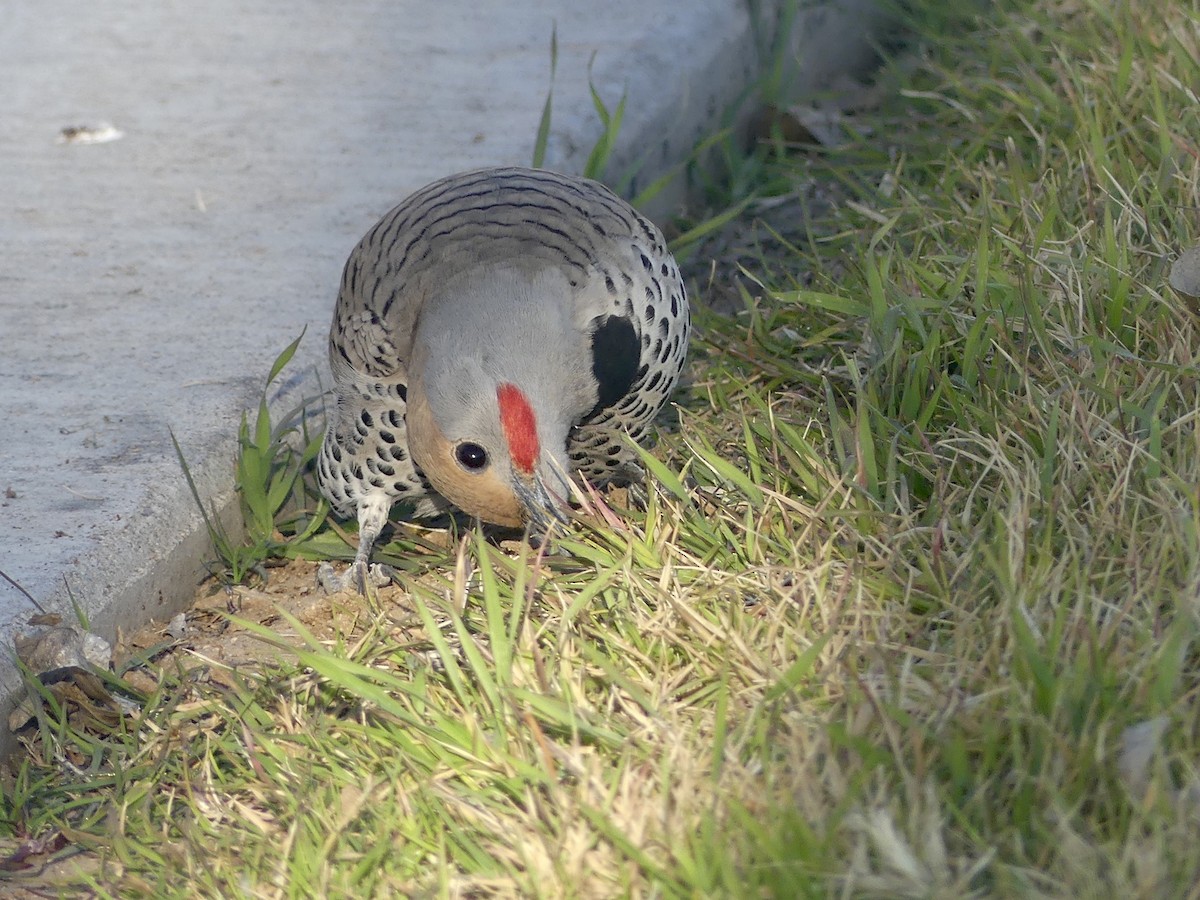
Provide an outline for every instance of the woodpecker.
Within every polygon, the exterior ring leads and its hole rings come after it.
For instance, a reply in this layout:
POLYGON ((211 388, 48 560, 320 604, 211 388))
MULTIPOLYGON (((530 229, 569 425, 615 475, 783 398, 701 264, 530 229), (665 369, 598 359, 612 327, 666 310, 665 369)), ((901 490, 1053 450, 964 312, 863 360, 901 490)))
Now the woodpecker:
POLYGON ((394 503, 410 500, 417 518, 459 510, 488 523, 544 531, 565 517, 576 475, 601 485, 637 470, 625 436, 640 442, 675 387, 686 358, 690 327, 689 305, 679 269, 659 228, 595 180, 509 166, 455 174, 420 189, 385 215, 357 244, 345 265, 330 332, 329 353, 336 402, 318 459, 318 482, 336 515, 359 520, 359 546, 355 560, 341 580, 324 577, 329 587, 364 587, 379 571, 369 565, 370 553, 394 503))

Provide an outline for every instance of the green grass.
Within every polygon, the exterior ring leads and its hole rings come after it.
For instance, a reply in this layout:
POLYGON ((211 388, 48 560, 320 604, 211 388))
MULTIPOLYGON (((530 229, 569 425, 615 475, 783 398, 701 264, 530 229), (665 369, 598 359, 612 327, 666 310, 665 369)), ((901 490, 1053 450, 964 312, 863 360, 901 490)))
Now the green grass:
POLYGON ((626 514, 624 531, 582 527, 553 559, 510 554, 480 539, 464 541, 454 565, 402 575, 406 599, 378 607, 341 643, 311 642, 296 663, 212 679, 166 674, 113 729, 47 715, 4 794, 3 822, 17 838, 63 830, 71 846, 93 848, 82 876, 103 896, 889 896, 1190 897, 1200 879, 1196 628, 1200 622, 1200 469, 1196 320, 1165 285, 1171 258, 1196 242, 1200 191, 1200 15, 1195 0, 1108 3, 1003 2, 921 37, 921 60, 881 110, 856 116, 847 146, 828 152, 776 148, 744 163, 748 215, 768 192, 801 206, 813 182, 836 185, 837 204, 803 224, 803 239, 753 231, 760 250, 742 281, 748 312, 732 321, 704 316, 691 387, 680 396, 680 424, 646 460, 653 477, 646 510, 626 514))
POLYGON ((210 572, 227 587, 244 583, 261 571, 266 560, 327 555, 341 551, 345 555, 346 542, 330 528, 323 529, 329 506, 303 477, 311 468, 322 443, 323 433, 309 434, 310 411, 308 402, 284 414, 280 423, 272 423, 266 392, 291 360, 304 335, 299 336, 278 355, 269 372, 252 428, 244 413, 239 429, 239 451, 234 475, 244 534, 231 534, 215 509, 207 508, 197 490, 187 462, 173 433, 172 441, 189 488, 201 512, 217 559, 207 562, 210 572))

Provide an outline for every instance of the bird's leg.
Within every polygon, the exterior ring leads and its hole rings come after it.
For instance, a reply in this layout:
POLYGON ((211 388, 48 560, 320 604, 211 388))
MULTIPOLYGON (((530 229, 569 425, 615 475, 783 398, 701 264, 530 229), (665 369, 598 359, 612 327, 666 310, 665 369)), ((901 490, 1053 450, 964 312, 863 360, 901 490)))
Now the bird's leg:
POLYGON ((378 588, 390 582, 391 576, 389 568, 378 564, 370 564, 370 556, 374 545, 386 522, 391 505, 390 498, 373 496, 365 499, 360 503, 358 511, 359 531, 359 544, 354 561, 341 576, 336 575, 332 566, 327 561, 318 567, 318 581, 325 590, 331 593, 343 590, 354 590, 366 596, 368 582, 378 588))
POLYGON ((613 479, 615 485, 626 489, 629 504, 631 508, 640 511, 645 511, 648 505, 647 480, 646 470, 638 463, 631 460, 627 460, 620 466, 619 471, 613 479))
POLYGON ((558 556, 564 556, 569 555, 567 551, 553 541, 560 523, 554 522, 544 529, 540 529, 531 523, 526 525, 525 532, 525 538, 531 548, 537 551, 540 557, 548 552, 558 556))
POLYGON ((367 592, 367 581, 369 580, 376 586, 380 586, 390 580, 387 576, 383 575, 381 567, 370 563, 371 552, 382 528, 382 522, 378 521, 379 516, 372 516, 369 507, 365 505, 359 510, 359 544, 354 561, 345 574, 345 586, 349 588, 351 580, 358 593, 365 596, 367 592))
POLYGON ((647 509, 648 503, 648 495, 644 480, 636 481, 631 481, 627 484, 623 485, 627 491, 628 502, 633 509, 643 512, 647 509))

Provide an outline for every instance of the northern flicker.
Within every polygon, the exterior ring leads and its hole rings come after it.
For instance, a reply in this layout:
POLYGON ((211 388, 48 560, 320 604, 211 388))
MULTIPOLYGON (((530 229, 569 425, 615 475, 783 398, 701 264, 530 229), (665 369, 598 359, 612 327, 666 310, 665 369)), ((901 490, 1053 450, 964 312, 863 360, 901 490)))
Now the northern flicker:
POLYGON ((418 518, 456 509, 489 523, 543 530, 565 515, 576 473, 599 485, 636 469, 623 435, 640 441, 675 386, 685 360, 690 327, 688 302, 678 268, 659 229, 611 191, 592 180, 526 168, 491 168, 450 176, 421 189, 385 215, 361 240, 346 262, 330 334, 330 359, 337 401, 318 461, 318 484, 338 515, 359 521, 359 547, 354 563, 338 585, 365 588, 371 549, 396 501, 413 501, 418 518))

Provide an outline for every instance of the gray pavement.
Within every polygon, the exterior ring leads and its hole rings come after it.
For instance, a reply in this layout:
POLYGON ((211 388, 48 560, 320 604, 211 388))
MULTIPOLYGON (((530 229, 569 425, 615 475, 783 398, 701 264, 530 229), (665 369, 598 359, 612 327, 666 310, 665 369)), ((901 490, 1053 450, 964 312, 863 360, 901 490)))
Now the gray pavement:
MULTIPOLYGON (((753 23, 748 0, 510 0, 506 3, 279 0, 115 3, 51 0, 9 4, 0 14, 0 567, 49 610, 70 614, 70 595, 88 612, 93 630, 107 637, 177 611, 194 594, 208 540, 173 453, 169 431, 177 434, 201 492, 221 510, 232 509, 232 464, 240 413, 256 402, 270 364, 284 346, 308 327, 280 403, 314 392, 324 366, 324 341, 341 267, 349 250, 375 219, 416 187, 452 171, 493 164, 528 163, 549 80, 549 35, 556 24, 559 49, 549 167, 579 172, 600 130, 586 85, 589 59, 595 85, 611 106, 627 91, 627 115, 613 169, 641 160, 647 180, 681 159, 756 76, 772 26, 753 23), (57 142, 63 127, 105 123, 124 133, 118 141, 91 145, 57 142)), ((799 92, 861 61, 864 46, 862 0, 831 0, 798 17, 792 83, 799 92)), ((0 581, 0 645, 35 611, 22 594, 0 581)), ((0 707, 18 682, 12 665, 0 658, 0 707)))

